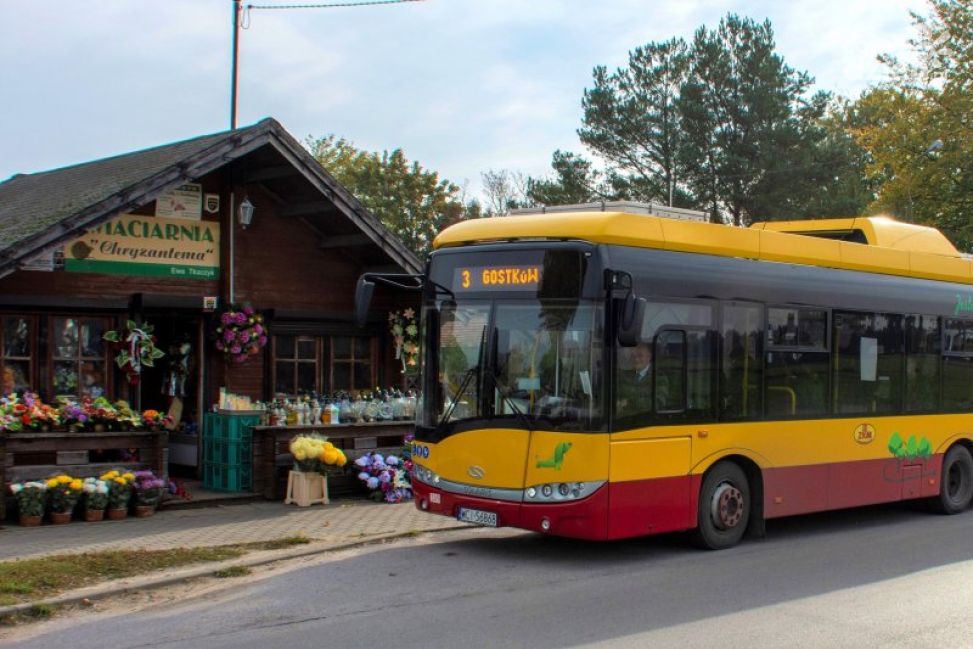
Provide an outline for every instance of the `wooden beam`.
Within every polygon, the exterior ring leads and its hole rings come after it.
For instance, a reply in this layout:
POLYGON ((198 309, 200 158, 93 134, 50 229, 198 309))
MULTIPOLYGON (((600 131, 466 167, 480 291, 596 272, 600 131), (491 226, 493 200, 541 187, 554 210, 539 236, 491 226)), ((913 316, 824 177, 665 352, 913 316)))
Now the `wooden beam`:
POLYGON ((252 183, 292 176, 301 176, 300 172, 291 164, 284 164, 280 165, 273 165, 261 167, 243 172, 240 177, 235 179, 239 184, 252 183))
POLYGON ((370 238, 363 234, 358 234, 336 235, 324 238, 319 241, 319 249, 325 249, 356 247, 370 245, 373 243, 370 238))
POLYGON ((331 211, 335 205, 329 201, 314 201, 305 203, 295 203, 281 207, 278 211, 278 215, 284 217, 301 216, 331 211))
POLYGON ((395 264, 388 264, 382 265, 365 266, 360 269, 360 273, 403 273, 403 269, 395 264))

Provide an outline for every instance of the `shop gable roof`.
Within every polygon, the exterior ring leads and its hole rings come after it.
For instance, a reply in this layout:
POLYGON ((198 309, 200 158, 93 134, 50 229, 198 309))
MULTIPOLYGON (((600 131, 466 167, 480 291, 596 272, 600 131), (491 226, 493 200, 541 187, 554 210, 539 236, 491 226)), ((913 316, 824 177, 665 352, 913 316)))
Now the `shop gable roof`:
POLYGON ((421 272, 421 262, 316 161, 276 120, 267 118, 251 126, 43 172, 16 175, 0 184, 0 276, 7 275, 38 254, 72 239, 110 218, 150 202, 159 194, 208 174, 269 144, 302 176, 316 188, 373 243, 381 248, 395 264, 407 272, 421 272))

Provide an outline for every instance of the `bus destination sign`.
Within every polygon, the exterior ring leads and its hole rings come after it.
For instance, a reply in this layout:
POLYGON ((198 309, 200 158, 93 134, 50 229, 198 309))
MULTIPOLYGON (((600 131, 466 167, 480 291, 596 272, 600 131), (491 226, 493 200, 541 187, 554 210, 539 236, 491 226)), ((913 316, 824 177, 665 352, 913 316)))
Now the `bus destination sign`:
POLYGON ((520 290, 538 290, 541 276, 541 269, 539 265, 511 265, 509 266, 488 266, 461 268, 456 269, 453 283, 455 292, 477 291, 520 290))

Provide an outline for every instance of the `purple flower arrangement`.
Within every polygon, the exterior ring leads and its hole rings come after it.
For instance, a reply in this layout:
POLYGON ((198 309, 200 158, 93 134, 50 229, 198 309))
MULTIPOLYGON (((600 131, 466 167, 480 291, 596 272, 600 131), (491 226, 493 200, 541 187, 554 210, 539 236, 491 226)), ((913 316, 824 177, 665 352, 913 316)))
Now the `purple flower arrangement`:
POLYGON ((156 506, 159 502, 166 484, 150 470, 134 471, 134 479, 132 483, 132 487, 134 491, 137 505, 141 505, 156 506))
POLYGON ((227 358, 238 363, 243 363, 250 356, 258 353, 267 344, 268 334, 262 315, 258 314, 249 304, 239 308, 232 307, 220 314, 216 331, 215 345, 218 350, 224 353, 227 358))
POLYGON ((412 498, 412 488, 410 476, 412 465, 411 460, 403 460, 394 455, 384 456, 378 453, 367 453, 353 462, 359 471, 358 477, 365 485, 369 491, 369 497, 377 501, 384 501, 390 503, 398 503, 412 498))

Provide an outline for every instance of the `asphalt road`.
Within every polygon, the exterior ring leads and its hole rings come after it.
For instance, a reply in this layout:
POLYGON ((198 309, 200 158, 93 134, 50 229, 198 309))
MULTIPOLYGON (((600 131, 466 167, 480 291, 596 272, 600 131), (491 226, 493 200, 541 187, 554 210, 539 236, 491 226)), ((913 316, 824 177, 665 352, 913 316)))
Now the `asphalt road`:
POLYGON ((356 649, 429 647, 567 647, 973 647, 973 511, 953 518, 927 513, 912 506, 888 506, 769 522, 768 536, 719 553, 695 550, 677 535, 606 544, 581 543, 529 534, 479 530, 450 533, 369 549, 341 559, 321 562, 208 597, 119 617, 80 617, 17 645, 23 649, 70 645, 71 649, 151 647, 206 649, 345 647, 356 649))

